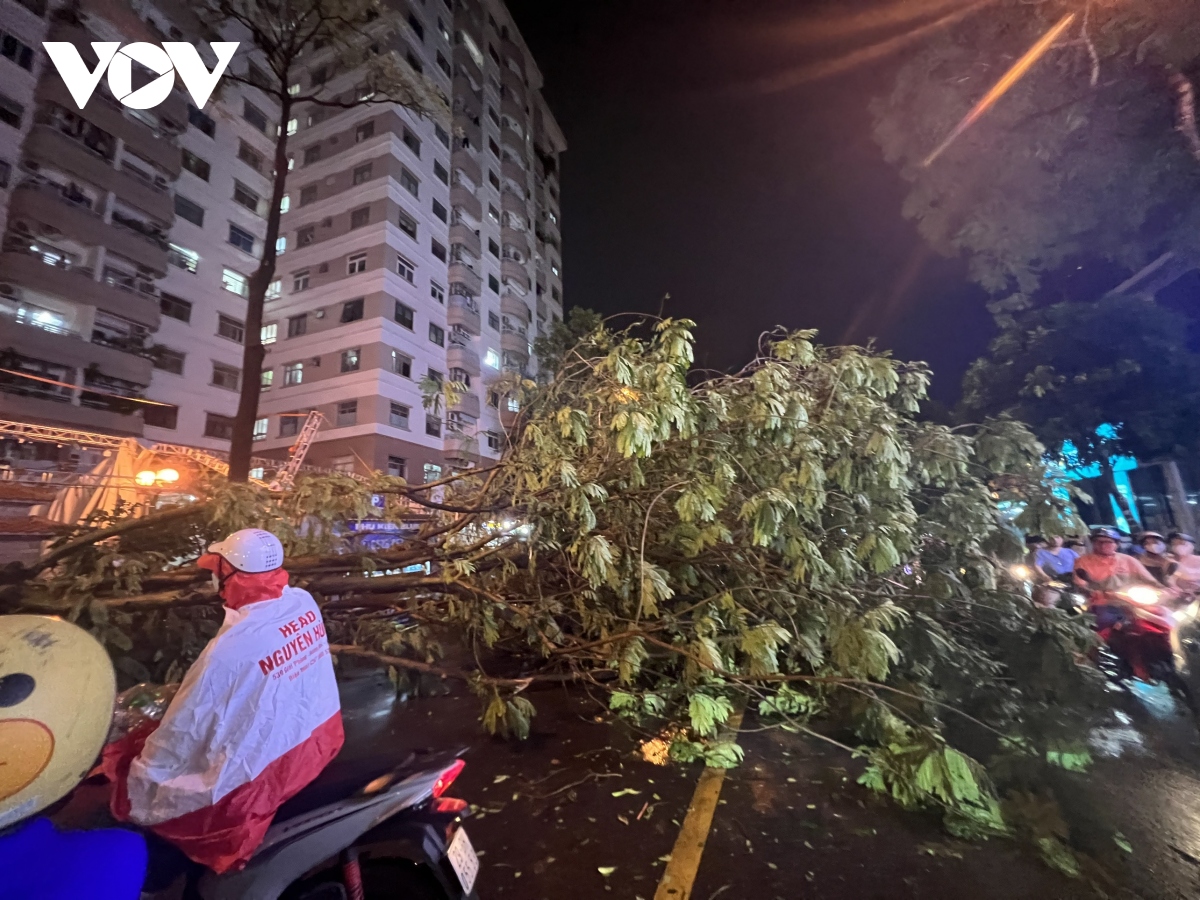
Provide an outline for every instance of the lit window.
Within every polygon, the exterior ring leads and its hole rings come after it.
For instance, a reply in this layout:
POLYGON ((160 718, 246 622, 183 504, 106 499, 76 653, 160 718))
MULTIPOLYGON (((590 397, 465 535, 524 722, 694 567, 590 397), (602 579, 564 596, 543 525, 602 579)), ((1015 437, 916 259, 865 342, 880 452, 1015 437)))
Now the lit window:
POLYGON ((276 342, 278 334, 278 323, 271 323, 262 326, 260 331, 261 339, 261 343, 265 345, 276 342))
POLYGON ((358 371, 360 367, 360 348, 354 348, 352 349, 344 350, 341 355, 341 370, 343 373, 348 372, 358 371))
POLYGON ((291 118, 287 124, 287 135, 291 136, 296 134, 298 130, 298 118, 291 118))
POLYGON ((500 369, 500 357, 497 351, 490 348, 486 350, 484 363, 489 367, 496 369, 500 369))
POLYGON ((277 238, 275 247, 277 256, 285 254, 287 247, 287 240, 286 236, 281 236, 277 238))
POLYGON ((303 363, 292 363, 284 366, 284 386, 300 385, 303 381, 303 363))
POLYGON ((290 196, 285 194, 281 199, 280 206, 280 213, 287 213, 290 208, 290 196))
POLYGON ((242 297, 248 297, 248 279, 243 275, 235 271, 224 267, 222 275, 222 282, 225 289, 242 297))
POLYGON ((194 274, 197 270, 200 257, 196 252, 187 249, 170 242, 168 252, 168 261, 170 264, 194 274))
POLYGON ((439 480, 442 475, 442 466, 431 463, 425 463, 423 468, 424 482, 427 483, 439 480))
POLYGON ((297 96, 300 92, 302 86, 298 83, 294 83, 288 86, 288 94, 291 96, 297 96))
POLYGON ((273 384, 274 369, 264 369, 261 373, 261 390, 268 390, 273 384))
POLYGON ((269 418, 265 418, 256 419, 253 427, 252 440, 262 440, 266 438, 268 434, 269 418))
POLYGON ((265 299, 268 300, 278 299, 281 295, 282 287, 282 281, 278 279, 271 282, 270 283, 265 294, 265 299))

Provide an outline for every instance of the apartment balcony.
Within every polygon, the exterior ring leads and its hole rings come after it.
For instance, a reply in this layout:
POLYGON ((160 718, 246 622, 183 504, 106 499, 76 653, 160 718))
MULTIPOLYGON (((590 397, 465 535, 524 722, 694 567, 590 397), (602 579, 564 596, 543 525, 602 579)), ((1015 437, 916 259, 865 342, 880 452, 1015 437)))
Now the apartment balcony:
POLYGON ((524 106, 516 101, 515 98, 506 95, 502 97, 500 109, 501 114, 510 118, 519 123, 524 127, 527 123, 527 115, 524 106))
POLYGON ((514 72, 505 65, 501 69, 501 81, 506 93, 511 94, 513 99, 523 104, 525 98, 527 93, 527 87, 523 78, 518 74, 514 72))
POLYGON ((456 325, 460 326, 471 334, 477 336, 481 334, 481 316, 477 305, 471 298, 458 295, 451 295, 447 307, 447 324, 452 327, 456 325))
POLYGON ((515 286, 523 294, 530 292, 531 282, 524 264, 511 259, 502 259, 501 264, 502 283, 515 286))
POLYGON ((483 75, 479 67, 475 62, 470 53, 464 45, 459 45, 454 48, 453 55, 454 71, 464 73, 477 88, 481 90, 484 83, 483 75))
POLYGON ((526 72, 525 55, 521 48, 510 38, 504 36, 501 40, 501 51, 503 55, 515 61, 523 74, 526 72))
POLYGON ((444 439, 444 455, 449 462, 456 463, 466 466, 477 463, 479 459, 478 452, 478 438, 458 432, 448 432, 444 439))
POLYGON ((501 350, 528 359, 529 355, 528 339, 525 330, 508 326, 503 329, 501 335, 501 350))
POLYGON ((507 402, 501 402, 498 412, 499 421, 503 428, 510 431, 517 426, 521 414, 519 409, 511 409, 507 402))
POLYGON ((461 130, 470 147, 478 151, 483 149, 482 131, 478 120, 473 120, 462 112, 455 112, 453 116, 453 127, 456 132, 461 130))
POLYGON ((501 173, 503 177, 510 180, 523 190, 528 191, 528 176, 526 171, 518 164, 509 159, 504 159, 501 163, 501 173))
POLYGON ((140 415, 74 405, 68 396, 54 394, 50 391, 42 392, 20 388, 11 388, 6 385, 0 388, 0 417, 10 420, 121 435, 141 436, 143 429, 142 419, 140 415))
POLYGON ((466 346, 457 344, 452 341, 447 348, 447 368, 452 369, 458 368, 465 371, 473 377, 479 377, 481 373, 480 359, 478 353, 466 346))
POLYGON ((458 170, 474 185, 481 186, 483 181, 482 170, 480 165, 470 151, 459 147, 453 151, 451 160, 453 169, 458 170))
POLYGON ((451 225, 449 231, 449 238, 451 245, 459 244, 467 248, 471 255, 477 258, 481 258, 481 240, 478 232, 464 223, 460 222, 451 225))
POLYGON ((527 325, 531 319, 531 309, 523 299, 506 290, 501 296, 501 313, 515 318, 527 325))
POLYGON ((448 267, 447 277, 451 285, 462 285, 469 296, 476 297, 482 293, 482 277, 465 263, 460 261, 452 261, 448 267))
POLYGON ((505 189, 501 195, 501 206, 503 211, 516 214, 525 219, 528 219, 527 201, 513 191, 505 189))
POLYGON ((482 91, 476 91, 465 74, 455 74, 452 91, 454 112, 464 112, 468 117, 477 118, 481 116, 483 110, 482 91))
POLYGON ((450 197, 452 208, 466 219, 468 223, 474 227, 478 227, 482 220, 482 205, 480 200, 464 186, 460 184, 451 186, 450 197))
POLYGON ((504 248, 511 248, 518 253, 524 258, 528 259, 531 255, 529 241, 526 233, 506 226, 501 228, 501 243, 504 248))
POLYGON ((167 254, 163 241, 114 223, 108 223, 82 200, 72 199, 64 189, 50 182, 32 179, 19 184, 11 193, 8 220, 10 228, 23 221, 29 233, 38 236, 65 235, 85 245, 102 245, 160 275, 167 273, 167 254))
POLYGON ((69 267, 47 264, 41 254, 9 249, 0 254, 0 282, 99 308, 143 325, 152 331, 157 329, 161 319, 158 296, 149 283, 143 285, 145 290, 95 281, 92 268, 77 266, 69 267))
POLYGON ((479 418, 481 409, 480 400, 478 395, 468 390, 458 394, 454 402, 449 404, 449 411, 461 413, 476 419, 479 418))
POLYGON ((500 139, 501 144, 520 158, 526 159, 528 155, 525 142, 522 136, 506 125, 501 128, 500 139))
POLYGON ((46 328, 20 323, 10 316, 0 316, 0 347, 15 349, 22 354, 49 362, 84 369, 94 366, 104 375, 141 385, 149 385, 153 366, 148 358, 113 347, 90 342, 78 334, 64 329, 46 328))
POLYGON ((537 314, 540 320, 548 320, 552 314, 549 304, 541 297, 537 297, 537 314))
POLYGON ((82 179, 105 191, 112 191, 121 200, 141 210, 168 227, 174 220, 173 202, 166 185, 157 186, 132 173, 114 167, 112 161, 87 146, 81 141, 66 134, 49 124, 35 124, 31 130, 24 145, 25 155, 33 160, 47 163, 82 179))

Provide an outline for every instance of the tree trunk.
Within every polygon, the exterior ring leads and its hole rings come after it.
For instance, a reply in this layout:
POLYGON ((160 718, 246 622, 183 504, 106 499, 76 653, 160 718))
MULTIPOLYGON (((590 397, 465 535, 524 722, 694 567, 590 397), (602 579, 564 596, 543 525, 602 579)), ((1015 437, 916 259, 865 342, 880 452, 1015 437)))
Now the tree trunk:
POLYGON ((1101 457, 1100 465, 1105 486, 1111 494, 1131 530, 1138 526, 1139 521, 1128 501, 1118 488, 1110 459, 1106 454, 1101 457))
MULTIPOLYGON (((244 482, 248 480, 252 453, 254 425, 258 417, 258 407, 261 390, 261 377, 265 352, 261 338, 266 293, 274 277, 276 266, 276 242, 279 235, 282 199, 285 193, 288 170, 287 146, 288 138, 287 127, 292 106, 291 98, 285 92, 278 96, 280 112, 275 148, 273 189, 267 213, 267 226, 259 265, 249 279, 245 328, 241 386, 238 407, 234 422, 230 452, 228 477, 231 482, 244 482)), ((288 80, 286 74, 280 81, 286 87, 288 80)))
POLYGON ((1168 498, 1177 529, 1194 535, 1196 530, 1196 522, 1188 501, 1186 488, 1177 462, 1173 459, 1161 462, 1168 491, 1168 498))

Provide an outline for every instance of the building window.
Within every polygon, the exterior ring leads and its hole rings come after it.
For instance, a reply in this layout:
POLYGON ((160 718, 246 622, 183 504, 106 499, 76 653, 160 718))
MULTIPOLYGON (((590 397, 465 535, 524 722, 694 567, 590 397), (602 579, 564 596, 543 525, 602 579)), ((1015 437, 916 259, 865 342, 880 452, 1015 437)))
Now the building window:
POLYGON ((197 253, 170 242, 168 246, 167 260, 169 264, 194 274, 197 272, 200 257, 197 253))
POLYGON ((437 259, 443 262, 447 262, 447 251, 445 246, 435 239, 431 239, 431 252, 437 259))
POLYGON ((307 334, 307 314, 302 314, 288 317, 288 328, 287 335, 289 339, 307 334))
POLYGON ((357 209, 352 211, 350 217, 350 228, 353 229, 365 226, 370 223, 370 206, 357 209))
POLYGON ((326 66, 320 66, 312 71, 310 75, 311 83, 314 87, 324 85, 328 79, 328 70, 326 66))
POLYGON ((412 359, 393 349, 391 353, 392 368, 392 372, 400 375, 406 378, 411 378, 411 373, 412 359))
POLYGON ((343 324, 359 320, 364 317, 364 298, 359 297, 343 303, 340 320, 343 324))
POLYGON ((399 178, 400 185, 414 197, 419 197, 419 180, 410 172, 406 168, 402 168, 399 178))
POLYGON ((494 293, 499 293, 500 283, 497 277, 493 274, 489 274, 488 279, 488 285, 490 290, 494 293))
POLYGON ((343 427, 355 425, 357 422, 357 400, 350 400, 337 403, 336 422, 337 427, 343 427))
POLYGON ((429 340, 439 346, 444 346, 444 330, 439 326, 433 323, 429 323, 429 340))
POLYGON ((33 49, 9 33, 0 33, 0 55, 27 70, 32 70, 33 49))
POLYGON ((268 121, 265 113, 247 101, 244 101, 243 108, 243 118, 252 126, 263 134, 267 134, 268 128, 268 121))
POLYGON ((146 426, 156 427, 173 430, 177 428, 178 407, 174 405, 162 404, 144 405, 143 412, 143 421, 146 426))
POLYGON ((488 310, 488 324, 490 328, 499 331, 501 323, 498 315, 495 311, 488 310))
MULTIPOLYGON (((298 131, 298 118, 290 118, 286 124, 286 132, 288 136, 294 136, 298 131)), ((291 160, 289 160, 289 170, 291 170, 291 160)))
POLYGON ((407 467, 407 461, 403 458, 392 456, 388 456, 387 461, 387 475, 393 477, 398 477, 402 478, 406 477, 407 467))
POLYGON ((163 315, 185 322, 190 322, 192 307, 191 303, 171 294, 160 293, 160 310, 163 315))
POLYGON ((428 483, 436 481, 440 479, 442 475, 442 468, 439 464, 425 463, 423 469, 424 483, 428 483))
POLYGON ((211 138, 215 137, 215 121, 193 105, 188 104, 188 115, 189 123, 201 132, 211 138))
POLYGON ((434 160, 434 173, 437 178, 445 184, 449 185, 449 173, 445 166, 440 161, 434 160))
POLYGON ((229 228, 228 243, 248 254, 254 254, 255 238, 253 234, 246 230, 230 222, 229 228))
POLYGON ((263 345, 267 345, 275 343, 278 337, 278 323, 270 323, 262 326, 260 330, 260 341, 263 345))
POLYGON ((299 196, 299 206, 305 206, 315 202, 318 198, 318 186, 314 184, 302 187, 299 196))
POLYGON ((358 371, 360 367, 360 348, 354 348, 342 351, 341 356, 341 373, 358 371))
POLYGON ((415 265, 402 256, 397 255, 397 274, 406 281, 410 283, 414 283, 415 269, 415 265))
POLYGON ((211 173, 211 167, 209 163, 203 159, 185 149, 181 151, 182 161, 182 168, 192 173, 206 182, 209 181, 211 173))
POLYGON ((420 157, 421 147, 421 142, 412 132, 407 126, 402 126, 402 141, 416 156, 420 157))
POLYGON ((330 460, 330 468, 336 472, 351 474, 355 471, 354 455, 346 455, 334 457, 330 460))
POLYGON ((499 258, 500 254, 500 246, 494 239, 490 238, 488 240, 488 250, 493 256, 499 258))
POLYGON ((371 180, 372 172, 372 164, 368 163, 357 167, 353 170, 352 181, 354 185, 359 185, 367 182, 371 180))
POLYGON ((290 364, 284 365, 284 386, 290 386, 302 384, 304 364, 299 362, 290 364))
POLYGON ((276 279, 269 284, 264 297, 265 300, 272 300, 277 299, 281 296, 282 290, 282 282, 280 279, 276 279))
POLYGON ((252 435, 252 439, 256 441, 265 439, 268 434, 269 418, 265 417, 255 420, 252 435))
POLYGON ((203 227, 205 211, 202 207, 177 193, 174 198, 174 209, 176 214, 180 217, 198 226, 203 227))
POLYGON ((309 289, 309 276, 310 274, 308 270, 304 270, 293 274, 293 292, 300 292, 309 289))
POLYGON ((432 202, 432 210, 435 216, 440 220, 444 222, 448 222, 448 213, 445 206, 435 199, 432 202))
POLYGON ((434 128, 436 137, 448 150, 450 146, 450 137, 448 132, 440 125, 435 123, 434 128))
POLYGON ((442 433, 442 423, 440 417, 430 414, 426 414, 425 433, 430 436, 440 437, 442 433))
POLYGON ((152 359, 155 368, 182 376, 184 369, 185 354, 161 345, 154 346, 154 355, 152 359))
POLYGON ((445 301, 445 288, 437 283, 430 281, 430 292, 432 299, 439 303, 444 305, 445 301))
POLYGON ((307 246, 313 243, 315 239, 315 226, 310 225, 297 230, 296 237, 297 248, 307 246))
POLYGON ((411 331, 414 327, 414 310, 410 307, 398 301, 395 304, 394 317, 395 321, 411 331))
POLYGON ((247 277, 235 271, 228 268, 223 268, 222 277, 222 282, 225 290, 236 294, 244 298, 248 296, 248 281, 247 277))
POLYGON ((416 240, 418 231, 417 221, 403 211, 400 211, 398 215, 398 227, 407 235, 414 240, 416 240))
POLYGON ((484 364, 489 367, 495 369, 500 369, 500 357, 496 349, 488 348, 485 354, 484 364))
POLYGON ((493 432, 486 432, 487 445, 490 451, 500 451, 502 448, 502 438, 500 435, 493 432))
POLYGON ((280 420, 279 437, 285 437, 297 436, 302 419, 306 418, 306 414, 298 412, 286 413, 280 416, 280 420))
POLYGON ((490 204, 488 206, 488 216, 492 219, 494 223, 499 224, 500 222, 500 212, 494 205, 490 204))
POLYGON ((355 142, 360 143, 373 137, 375 133, 375 122, 371 120, 359 124, 356 128, 355 135, 355 142))
POLYGON ((235 187, 233 197, 234 201, 253 212, 257 214, 259 209, 260 199, 259 195, 239 182, 235 181, 235 187))
POLYGON ((273 383, 274 370, 269 368, 262 370, 260 384, 262 390, 265 391, 272 387, 273 383))
POLYGON ((264 156, 243 140, 239 140, 238 159, 246 164, 255 171, 261 173, 265 162, 264 156))
POLYGON ((286 214, 290 208, 290 195, 285 194, 281 199, 280 204, 280 210, 281 214, 286 214))
POLYGON ((218 328, 217 335, 239 343, 244 340, 244 323, 239 320, 233 318, 222 314, 218 314, 218 328))
POLYGON ((276 257, 285 254, 287 249, 287 240, 286 236, 279 236, 276 240, 275 249, 276 257))
POLYGON ((489 407, 498 409, 501 402, 501 397, 500 393, 494 390, 487 391, 486 402, 489 407))
POLYGON ((409 425, 410 408, 404 405, 392 401, 390 405, 389 423, 391 426, 407 430, 410 426, 409 425))
MULTIPOLYGON (((499 146, 494 139, 488 138, 488 148, 490 153, 498 159, 501 155, 499 146)), ((489 113, 494 119, 495 117, 494 111, 489 106, 489 113)))
POLYGON ((501 186, 500 179, 494 171, 489 170, 488 175, 489 183, 497 190, 499 190, 501 186))
POLYGON ((207 412, 204 432, 204 436, 224 440, 230 440, 233 434, 234 420, 230 417, 207 412))
POLYGON ((214 362, 212 368, 212 377, 211 384, 228 390, 235 391, 240 388, 240 369, 223 364, 214 362))
MULTIPOLYGON (((368 254, 365 252, 361 252, 349 256, 347 262, 347 275, 352 275, 365 272, 367 267, 367 258, 368 254)), ((361 299, 359 303, 361 307, 361 299)))

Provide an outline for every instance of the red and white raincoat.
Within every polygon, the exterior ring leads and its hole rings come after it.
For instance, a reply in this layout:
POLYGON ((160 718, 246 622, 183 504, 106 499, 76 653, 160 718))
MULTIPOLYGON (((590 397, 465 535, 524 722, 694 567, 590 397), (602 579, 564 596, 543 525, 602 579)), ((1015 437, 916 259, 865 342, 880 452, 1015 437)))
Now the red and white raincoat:
MULTIPOLYGON (((174 844, 194 860, 220 872, 243 866, 261 842, 277 809, 314 779, 342 748, 343 736, 339 698, 322 617, 312 597, 304 590, 288 587, 285 570, 256 574, 236 572, 225 580, 222 591, 225 607, 225 622, 191 667, 156 730, 131 735, 106 749, 104 769, 116 783, 110 807, 116 817, 143 825, 174 844)), ((217 568, 214 556, 202 557, 201 567, 217 568)))

